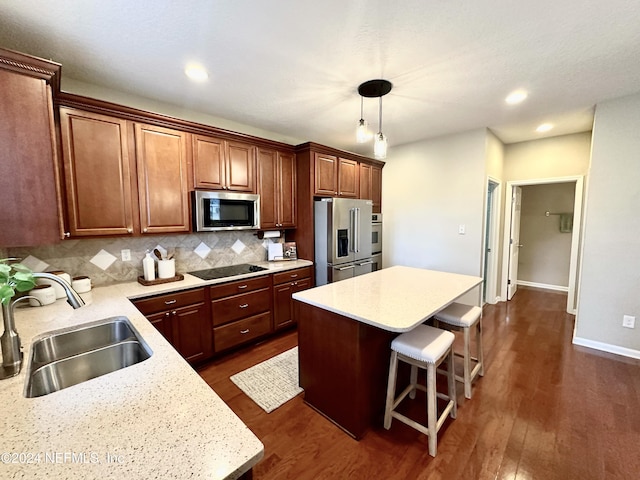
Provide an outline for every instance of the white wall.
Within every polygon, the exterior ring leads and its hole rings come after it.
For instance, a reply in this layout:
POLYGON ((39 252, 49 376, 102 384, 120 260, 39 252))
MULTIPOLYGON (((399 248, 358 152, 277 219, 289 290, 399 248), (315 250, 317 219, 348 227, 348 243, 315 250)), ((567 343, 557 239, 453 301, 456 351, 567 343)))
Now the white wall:
POLYGON ((577 322, 574 343, 579 343, 640 358, 640 94, 597 104, 595 119, 590 173, 587 189, 587 200, 577 322), (637 316, 636 328, 632 330, 622 327, 623 314, 637 316))
POLYGON ((383 176, 384 266, 405 265, 479 276, 481 272, 481 252, 483 229, 485 178, 486 129, 472 131, 404 145, 391 150, 387 158, 383 176), (458 229, 461 224, 465 225, 466 233, 459 236, 458 229))

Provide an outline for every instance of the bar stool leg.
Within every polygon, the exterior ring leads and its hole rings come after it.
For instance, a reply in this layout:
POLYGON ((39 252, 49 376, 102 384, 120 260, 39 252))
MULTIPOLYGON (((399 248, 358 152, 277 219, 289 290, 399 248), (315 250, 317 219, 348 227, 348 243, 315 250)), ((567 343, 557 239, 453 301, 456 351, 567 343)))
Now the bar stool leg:
POLYGON ((397 375, 398 357, 397 352, 392 350, 391 352, 389 372, 386 402, 384 420, 384 428, 388 430, 390 429, 392 419, 391 414, 395 398, 396 380, 397 375))
POLYGON ((470 328, 463 328, 464 336, 464 365, 463 372, 464 386, 465 396, 467 399, 471 399, 471 363, 470 340, 470 328))
POLYGON ((412 391, 408 394, 410 399, 415 399, 417 390, 416 386, 417 386, 418 367, 412 364, 411 368, 410 379, 410 383, 412 387, 412 391))
POLYGON ((428 444, 429 454, 433 457, 435 457, 437 452, 437 411, 436 399, 437 401, 436 392, 436 365, 432 363, 427 363, 427 395, 428 403, 427 407, 428 425, 428 444))
POLYGON ((450 400, 453 401, 453 406, 451 412, 451 418, 455 419, 457 416, 457 400, 456 383, 454 365, 454 353, 452 348, 449 353, 447 361, 447 365, 448 393, 450 400))
POLYGON ((477 358, 481 366, 480 365, 479 375, 484 377, 484 361, 483 354, 482 331, 482 315, 478 321, 476 333, 476 344, 478 352, 477 353, 477 358))

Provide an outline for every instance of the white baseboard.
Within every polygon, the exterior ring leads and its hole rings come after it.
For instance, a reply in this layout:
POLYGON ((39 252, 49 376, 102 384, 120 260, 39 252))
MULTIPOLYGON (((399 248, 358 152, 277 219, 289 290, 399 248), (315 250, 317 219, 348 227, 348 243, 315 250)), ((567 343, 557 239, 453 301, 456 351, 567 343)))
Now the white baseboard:
POLYGON ((640 350, 636 350, 596 341, 583 338, 579 337, 574 337, 572 342, 573 344, 590 348, 631 358, 640 359, 640 350))
POLYGON ((568 287, 555 285, 545 284, 535 282, 531 282, 519 280, 517 280, 517 285, 532 287, 545 289, 566 292, 570 291, 568 287))

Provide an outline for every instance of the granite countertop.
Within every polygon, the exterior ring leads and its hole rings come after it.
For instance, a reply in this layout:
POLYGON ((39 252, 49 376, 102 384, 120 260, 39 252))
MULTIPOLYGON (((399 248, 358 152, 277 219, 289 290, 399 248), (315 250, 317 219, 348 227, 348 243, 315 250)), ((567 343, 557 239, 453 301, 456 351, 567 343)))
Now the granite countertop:
POLYGON ((0 422, 2 434, 0 438, 0 470, 2 478, 58 479, 95 478, 107 479, 194 478, 220 479, 237 478, 258 463, 265 451, 262 443, 132 304, 128 299, 197 287, 312 265, 311 261, 257 263, 269 270, 205 282, 186 273, 183 281, 146 287, 134 282, 96 288, 84 296, 89 304, 75 311, 62 299, 41 308, 16 308, 16 327, 22 341, 25 361, 21 373, 16 377, 0 381, 0 422), (154 353, 150 358, 140 363, 45 396, 30 399, 24 397, 27 363, 32 339, 39 334, 114 316, 127 316, 154 353))
POLYGON ((482 283, 482 277, 464 275, 403 266, 394 266, 360 276, 298 292, 293 295, 294 299, 347 317, 391 332, 404 332, 409 331, 464 294, 482 283))

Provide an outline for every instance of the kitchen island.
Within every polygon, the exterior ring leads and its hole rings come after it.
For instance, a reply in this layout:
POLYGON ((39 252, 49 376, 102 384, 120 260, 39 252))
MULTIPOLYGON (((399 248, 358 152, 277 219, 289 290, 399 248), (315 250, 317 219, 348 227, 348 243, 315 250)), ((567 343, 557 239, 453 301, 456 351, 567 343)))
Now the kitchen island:
MULTIPOLYGON (((0 381, 0 478, 59 479, 124 479, 181 479, 185 478, 232 479, 249 474, 265 453, 262 443, 138 310, 127 299, 215 284, 234 279, 207 281, 186 274, 183 281, 145 287, 135 282, 97 288, 81 296, 89 301, 87 305, 74 311, 63 299, 42 308, 16 308, 16 328, 23 342, 25 363, 19 376, 0 381), (153 352, 151 357, 139 363, 41 397, 25 398, 24 389, 28 359, 32 338, 43 333, 114 316, 127 316, 153 352)), ((310 265, 306 260, 277 265, 264 263, 268 270, 239 276, 247 278, 310 265)))
POLYGON ((300 385, 305 391, 305 402, 358 440, 370 425, 382 424, 388 373, 391 341, 400 333, 411 330, 483 282, 479 277, 400 266, 395 266, 364 275, 293 294, 298 330, 300 385))

